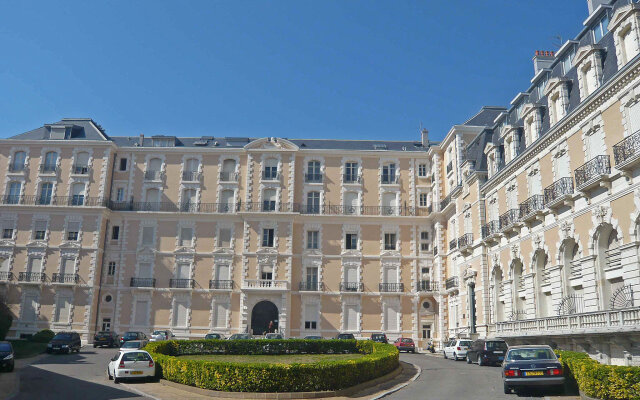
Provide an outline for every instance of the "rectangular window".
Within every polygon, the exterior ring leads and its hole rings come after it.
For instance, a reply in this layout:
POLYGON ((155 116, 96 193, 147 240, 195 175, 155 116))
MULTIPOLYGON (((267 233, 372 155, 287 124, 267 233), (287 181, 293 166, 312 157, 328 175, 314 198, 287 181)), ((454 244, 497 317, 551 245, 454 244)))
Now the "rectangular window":
POLYGON ((127 169, 127 165, 128 161, 127 158, 120 158, 119 163, 119 171, 126 171, 127 169))
POLYGON ((38 257, 33 257, 29 259, 29 263, 27 266, 27 272, 30 273, 40 273, 42 269, 42 258, 38 257))
POLYGON ((384 236, 384 246, 385 250, 396 250, 396 234, 394 233, 385 233, 384 236))
POLYGON ((344 309, 346 314, 344 319, 345 323, 345 327, 347 331, 354 331, 358 330, 358 309, 357 305, 345 305, 344 309))
POLYGON ((227 328, 227 319, 229 304, 216 302, 215 309, 215 315, 214 319, 215 323, 215 328, 227 328))
POLYGON ((39 221, 35 221, 34 225, 33 238, 35 240, 45 240, 47 227, 47 221, 41 220, 37 220, 39 221))
POLYGON ((116 201, 120 202, 124 201, 124 188, 117 188, 116 193, 116 201))
POLYGON ((113 276, 115 275, 116 267, 116 262, 114 261, 110 261, 108 264, 108 274, 109 276, 113 276))
POLYGON ((72 221, 68 223, 67 230, 67 240, 70 241, 77 241, 79 237, 80 223, 81 222, 76 221, 72 221))
POLYGON ((609 19, 608 13, 605 12, 605 14, 595 25, 592 30, 594 39, 594 43, 598 43, 602 38, 602 37, 608 33, 608 29, 609 19))
POLYGON ((395 182, 396 176, 396 167, 395 163, 389 163, 391 164, 384 165, 382 169, 382 183, 397 183, 395 182))
POLYGON ((357 250, 358 246, 358 235, 354 233, 347 233, 345 236, 345 249, 350 250, 357 250))
POLYGON ((11 228, 4 228, 2 232, 2 238, 5 239, 13 239, 13 231, 15 231, 11 228))
POLYGON ((428 241, 429 239, 429 235, 427 231, 423 231, 421 232, 420 233, 420 247, 421 251, 428 251, 429 249, 429 245, 428 241))
POLYGON ((227 228, 224 228, 219 230, 218 243, 218 247, 223 248, 227 248, 231 247, 231 230, 227 228))
POLYGON ((173 318, 173 325, 177 327, 187 327, 187 309, 188 311, 187 303, 183 301, 182 302, 174 301, 173 318))
POLYGON ((68 298, 58 298, 56 303, 55 322, 62 323, 69 323, 70 306, 70 302, 68 298))
POLYGON ((262 243, 262 247, 273 247, 274 245, 274 229, 272 228, 264 228, 263 231, 262 243))
POLYGON ((20 200, 21 190, 21 182, 17 182, 13 181, 15 182, 10 182, 8 188, 8 196, 6 196, 5 201, 6 204, 19 204, 20 200))
POLYGON ((307 231, 307 249, 318 249, 319 247, 318 239, 319 237, 319 232, 317 231, 307 231))
POLYGON ((399 321, 398 316, 398 312, 395 308, 391 306, 387 306, 386 308, 385 323, 387 332, 388 331, 397 331, 398 329, 398 323, 399 321))
POLYGON ((357 181, 358 177, 358 163, 354 162, 347 162, 346 164, 345 162, 345 167, 344 182, 347 183, 352 183, 357 181))
POLYGON ((113 226, 112 229, 111 239, 114 240, 119 240, 119 226, 113 226))
POLYGON ((317 304, 307 304, 304 309, 305 315, 305 319, 304 326, 306 330, 317 330, 318 308, 319 308, 317 304))
POLYGON ((421 177, 426 177, 427 175, 427 165, 425 164, 419 164, 418 169, 418 176, 421 177))
POLYGON ((154 241, 154 227, 143 227, 142 234, 142 244, 145 245, 153 245, 154 241))
POLYGON ((627 110, 629 118, 629 125, 628 134, 632 134, 640 131, 640 102, 636 102, 631 106, 627 110))
POLYGON ((179 246, 190 246, 192 245, 193 233, 193 229, 189 227, 182 227, 180 231, 179 246))
POLYGON ((22 320, 25 321, 32 322, 36 320, 38 304, 38 297, 34 295, 25 295, 24 300, 22 314, 22 320))
POLYGON ((420 193, 419 196, 419 206, 422 207, 427 207, 428 201, 428 197, 427 193, 420 193))
POLYGON ((147 326, 147 321, 149 305, 149 301, 136 301, 134 312, 134 322, 135 326, 147 326))

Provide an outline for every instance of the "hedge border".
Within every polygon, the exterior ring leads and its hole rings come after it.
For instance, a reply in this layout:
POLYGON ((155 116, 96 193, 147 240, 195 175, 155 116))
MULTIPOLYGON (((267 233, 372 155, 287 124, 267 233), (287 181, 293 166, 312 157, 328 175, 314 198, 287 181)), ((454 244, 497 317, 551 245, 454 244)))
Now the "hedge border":
POLYGON ((145 348, 153 356, 161 376, 168 381, 210 390, 233 392, 313 392, 339 390, 383 376, 397 369, 399 362, 398 350, 393 345, 376 343, 370 341, 320 340, 242 340, 232 341, 210 340, 197 340, 193 341, 166 341, 149 343, 145 348), (365 354, 361 359, 340 361, 325 361, 309 364, 235 363, 185 359, 176 357, 177 355, 200 354, 288 354, 294 353, 323 354, 345 352, 365 354), (240 349, 253 349, 253 352, 240 352, 240 349), (262 348, 262 352, 254 351, 262 348))
POLYGON ((594 360, 586 353, 555 350, 563 366, 569 384, 577 386, 579 390, 587 396, 605 400, 635 400, 640 399, 640 367, 631 367, 600 364, 598 361, 594 360))

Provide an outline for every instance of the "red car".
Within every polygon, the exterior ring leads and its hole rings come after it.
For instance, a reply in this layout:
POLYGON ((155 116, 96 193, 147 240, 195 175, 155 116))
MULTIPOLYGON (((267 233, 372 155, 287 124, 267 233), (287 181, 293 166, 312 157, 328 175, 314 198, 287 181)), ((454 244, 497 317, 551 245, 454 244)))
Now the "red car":
POLYGON ((400 352, 404 351, 409 352, 415 353, 415 345, 413 339, 409 338, 399 338, 395 340, 394 344, 399 351, 400 352))

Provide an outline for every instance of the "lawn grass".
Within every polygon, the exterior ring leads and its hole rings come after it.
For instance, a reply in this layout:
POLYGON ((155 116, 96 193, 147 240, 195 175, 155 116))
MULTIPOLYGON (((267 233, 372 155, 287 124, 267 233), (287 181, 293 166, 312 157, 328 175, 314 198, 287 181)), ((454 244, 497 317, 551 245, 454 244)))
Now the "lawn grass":
POLYGON ((46 351, 47 347, 47 343, 42 343, 32 342, 25 340, 12 340, 11 343, 13 347, 15 354, 15 358, 18 359, 31 357, 42 353, 46 351))
POLYGON ((181 356, 178 358, 197 360, 240 363, 260 363, 283 364, 294 364, 292 363, 308 364, 326 361, 341 361, 358 359, 364 356, 363 354, 293 354, 289 355, 189 355, 181 356))

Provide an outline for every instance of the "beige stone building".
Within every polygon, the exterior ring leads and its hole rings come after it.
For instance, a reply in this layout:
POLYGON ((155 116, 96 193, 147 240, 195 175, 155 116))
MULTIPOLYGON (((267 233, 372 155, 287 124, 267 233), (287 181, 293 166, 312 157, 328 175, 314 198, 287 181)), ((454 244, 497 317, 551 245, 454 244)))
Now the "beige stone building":
POLYGON ((454 125, 441 142, 429 141, 426 130, 417 141, 373 141, 269 138, 141 136, 135 137, 109 136, 90 119, 67 119, 0 141, 0 171, 5 177, 0 215, 0 292, 18 318, 9 335, 17 337, 45 328, 78 330, 89 340, 96 329, 135 330, 171 329, 178 337, 202 337, 208 332, 261 334, 271 323, 288 337, 331 336, 343 331, 366 337, 375 332, 415 338, 422 347, 431 339, 438 345, 450 337, 504 337, 512 343, 539 342, 588 351, 604 362, 639 364, 640 302, 640 4, 626 0, 591 0, 583 31, 556 51, 536 51, 531 86, 513 98, 510 108, 484 107, 465 123, 454 125))

